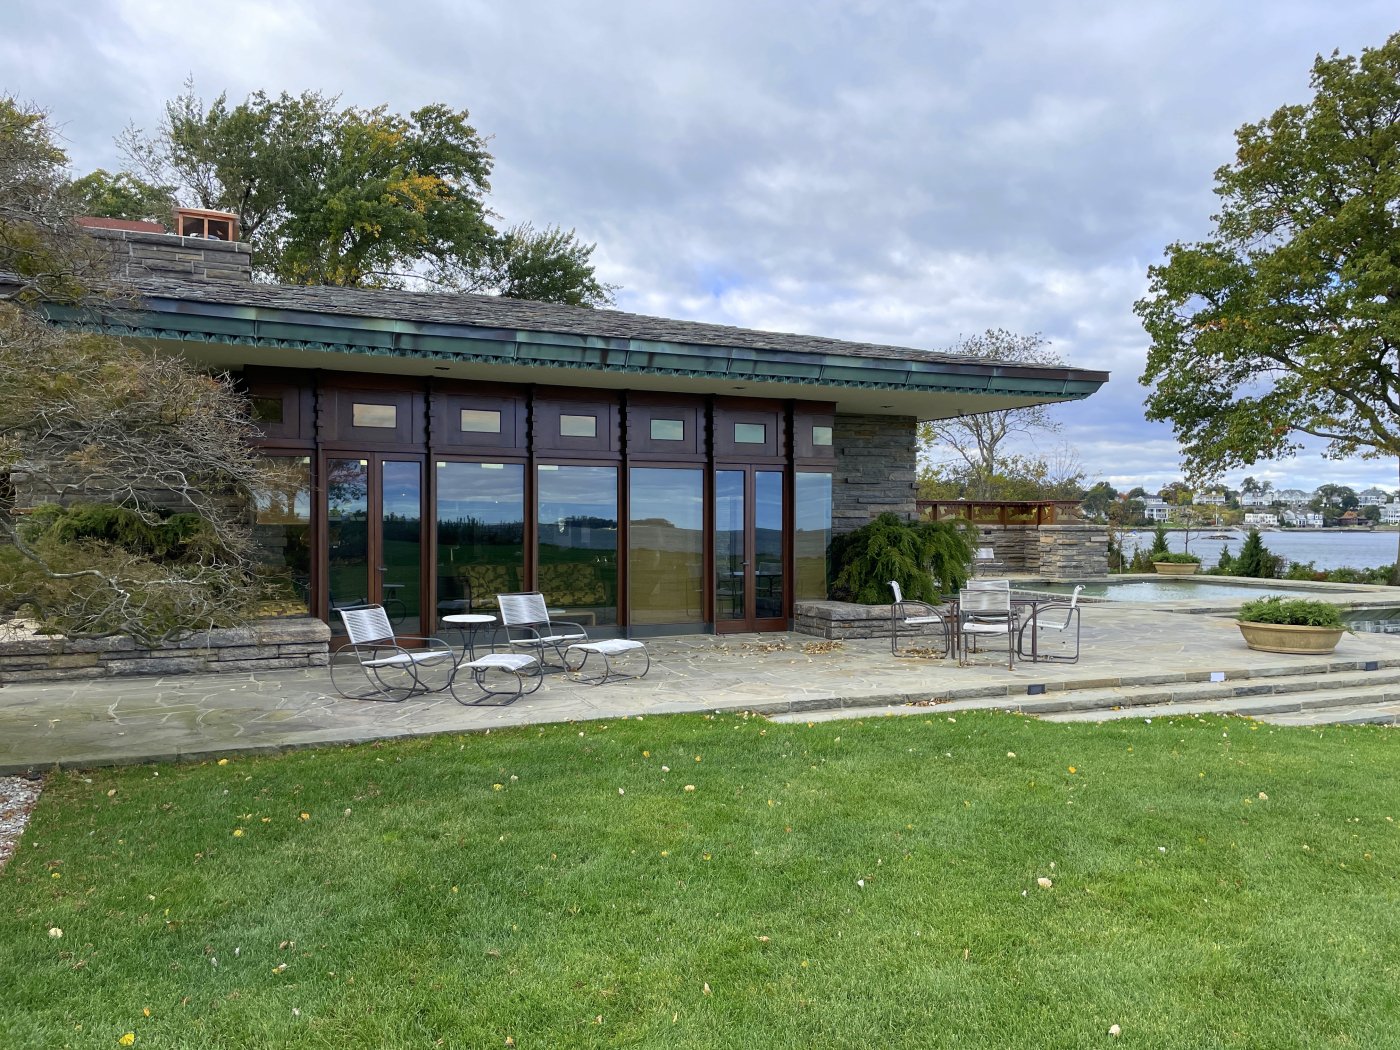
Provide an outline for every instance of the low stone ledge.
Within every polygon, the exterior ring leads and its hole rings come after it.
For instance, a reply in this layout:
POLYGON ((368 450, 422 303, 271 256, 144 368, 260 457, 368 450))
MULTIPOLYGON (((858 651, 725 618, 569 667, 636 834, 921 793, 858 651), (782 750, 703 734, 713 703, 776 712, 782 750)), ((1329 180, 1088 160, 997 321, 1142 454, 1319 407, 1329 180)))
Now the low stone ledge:
POLYGON ((328 663, 329 629, 325 623, 310 617, 291 617, 256 622, 245 627, 196 632, 156 649, 141 648, 129 637, 72 640, 54 637, 0 640, 0 683, 117 676, 247 672, 262 669, 278 669, 324 667, 328 663))
MULTIPOLYGON (((826 639, 890 638, 891 633, 891 605, 869 605, 836 601, 798 601, 794 609, 794 624, 796 632, 826 639)), ((943 637, 943 627, 938 624, 912 626, 901 623, 898 630, 900 638, 943 637)))

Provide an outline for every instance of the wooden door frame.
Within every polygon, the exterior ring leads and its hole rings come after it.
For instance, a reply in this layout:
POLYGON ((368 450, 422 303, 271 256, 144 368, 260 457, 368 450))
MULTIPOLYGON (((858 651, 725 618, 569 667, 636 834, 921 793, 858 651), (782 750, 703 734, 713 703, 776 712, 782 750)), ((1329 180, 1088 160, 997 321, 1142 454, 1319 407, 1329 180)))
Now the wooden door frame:
POLYGON ((707 562, 710 567, 707 595, 714 612, 714 630, 716 634, 781 632, 788 629, 790 621, 792 583, 791 562, 792 558, 791 515, 791 469, 779 463, 719 463, 713 465, 709 482, 709 513, 710 525, 707 546, 707 562), (745 550, 744 577, 744 619, 721 620, 718 615, 717 555, 714 550, 717 528, 718 472, 735 471, 744 474, 744 514, 743 531, 745 550), (757 613, 756 477, 757 473, 775 473, 779 475, 783 503, 781 524, 782 548, 779 559, 782 572, 781 612, 779 616, 760 618, 757 613))

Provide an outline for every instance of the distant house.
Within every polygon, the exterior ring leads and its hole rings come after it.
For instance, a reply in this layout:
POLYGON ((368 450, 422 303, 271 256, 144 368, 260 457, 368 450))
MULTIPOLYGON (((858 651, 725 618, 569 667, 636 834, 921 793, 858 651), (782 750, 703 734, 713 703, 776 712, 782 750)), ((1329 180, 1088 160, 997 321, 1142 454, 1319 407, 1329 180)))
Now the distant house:
POLYGON ((1317 528, 1323 527, 1324 523, 1323 515, 1319 512, 1307 511, 1302 511, 1287 509, 1281 515, 1283 523, 1296 527, 1317 528))
POLYGON ((1340 517, 1336 523, 1340 526, 1353 526, 1365 524, 1365 519, 1360 516, 1355 510, 1346 510, 1340 517))
POLYGON ((1358 493, 1358 499, 1360 506, 1384 506, 1391 498, 1391 494, 1377 487, 1370 487, 1358 493))
POLYGON ((1381 517, 1380 521, 1384 524, 1400 524, 1400 499, 1384 504, 1380 507, 1381 517))
POLYGON ((1287 506, 1298 508, 1310 502, 1312 495, 1300 489, 1289 488, 1275 491, 1273 494, 1275 502, 1281 503, 1287 506))
POLYGON ((1164 522, 1170 519, 1172 507, 1159 497, 1148 497, 1143 500, 1144 510, 1144 517, 1153 522, 1164 522))
POLYGON ((1249 512, 1244 515, 1244 522, 1246 525, 1265 526, 1277 526, 1279 523, 1279 517, 1276 513, 1262 512, 1249 512))
POLYGON ((1272 492, 1265 492, 1256 494, 1241 494, 1239 501, 1242 507, 1261 506, 1270 506, 1278 496, 1272 492))
POLYGON ((1218 491, 1202 492, 1194 496, 1193 503, 1199 506, 1222 506, 1226 505, 1227 497, 1225 493, 1218 491))

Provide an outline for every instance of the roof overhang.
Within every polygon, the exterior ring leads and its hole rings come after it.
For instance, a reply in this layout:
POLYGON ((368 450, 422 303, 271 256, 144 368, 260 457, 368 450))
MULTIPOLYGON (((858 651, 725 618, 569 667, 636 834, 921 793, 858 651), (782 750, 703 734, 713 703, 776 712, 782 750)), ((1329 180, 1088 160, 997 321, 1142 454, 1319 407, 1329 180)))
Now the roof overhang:
POLYGON ((1110 378, 1106 372, 1059 367, 932 359, 911 350, 910 358, 866 357, 587 335, 337 314, 149 295, 137 307, 103 312, 50 305, 47 313, 56 324, 145 341, 203 365, 231 369, 259 365, 402 375, 442 376, 487 381, 832 401, 840 411, 911 416, 929 419, 1084 399, 1110 378))

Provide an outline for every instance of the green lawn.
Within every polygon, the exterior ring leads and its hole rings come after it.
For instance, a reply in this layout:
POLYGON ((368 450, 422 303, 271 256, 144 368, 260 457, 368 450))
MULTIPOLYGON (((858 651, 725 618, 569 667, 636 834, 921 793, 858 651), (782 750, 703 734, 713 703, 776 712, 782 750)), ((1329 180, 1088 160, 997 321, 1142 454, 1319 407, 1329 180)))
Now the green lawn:
POLYGON ((945 716, 933 709, 925 716, 789 727, 726 715, 567 725, 186 766, 149 767, 53 777, 16 858, 0 877, 0 1046, 113 1046, 130 1031, 137 1047, 560 1047, 1196 1047, 1397 1046, 1400 1034, 1400 734, 1379 729, 1275 730, 1234 719, 1064 726, 987 713, 945 716))

